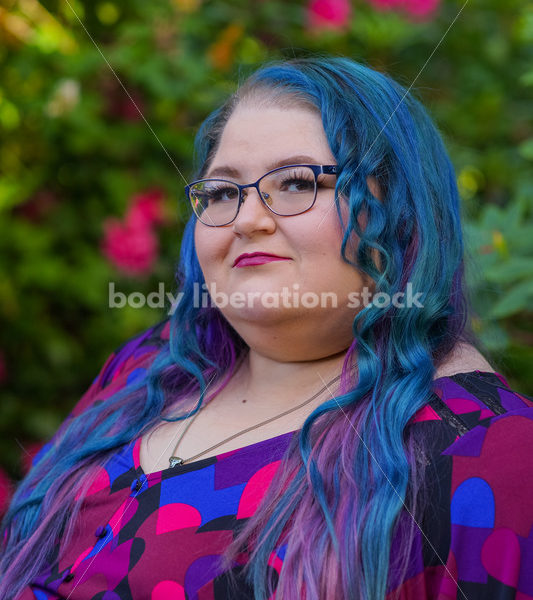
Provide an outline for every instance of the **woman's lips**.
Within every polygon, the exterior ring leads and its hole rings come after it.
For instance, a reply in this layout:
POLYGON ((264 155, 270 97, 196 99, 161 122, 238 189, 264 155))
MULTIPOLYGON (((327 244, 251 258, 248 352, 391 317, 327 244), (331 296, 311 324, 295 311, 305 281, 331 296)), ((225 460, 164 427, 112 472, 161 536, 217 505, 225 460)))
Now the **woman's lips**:
POLYGON ((291 260, 290 258, 272 255, 260 254, 256 254, 252 255, 243 255, 240 257, 238 257, 233 266, 238 268, 250 266, 256 266, 275 261, 291 260))

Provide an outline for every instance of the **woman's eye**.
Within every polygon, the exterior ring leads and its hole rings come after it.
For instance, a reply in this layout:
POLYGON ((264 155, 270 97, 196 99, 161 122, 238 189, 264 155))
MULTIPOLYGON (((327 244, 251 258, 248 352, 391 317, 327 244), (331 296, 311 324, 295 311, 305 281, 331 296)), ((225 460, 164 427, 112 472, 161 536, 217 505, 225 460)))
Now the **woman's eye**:
POLYGON ((227 202, 236 200, 238 197, 238 189, 231 187, 226 187, 222 188, 211 189, 209 192, 209 202, 227 202))
POLYGON ((293 177, 282 182, 280 188, 280 190, 284 192, 295 193, 299 193, 306 192, 314 190, 314 181, 304 178, 293 177))

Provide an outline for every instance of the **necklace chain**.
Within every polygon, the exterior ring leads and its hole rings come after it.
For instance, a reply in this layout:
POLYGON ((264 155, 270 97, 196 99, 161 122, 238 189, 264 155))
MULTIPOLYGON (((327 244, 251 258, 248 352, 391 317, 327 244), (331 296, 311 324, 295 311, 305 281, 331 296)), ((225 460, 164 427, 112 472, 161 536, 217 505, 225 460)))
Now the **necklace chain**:
POLYGON ((202 455, 241 435, 267 424, 288 414, 304 406, 314 400, 321 394, 328 389, 328 387, 340 379, 341 375, 339 375, 330 381, 320 390, 307 400, 301 404, 278 415, 250 427, 235 434, 212 446, 206 450, 192 457, 185 459, 175 455, 179 444, 194 420, 199 413, 205 406, 198 411, 190 421, 175 445, 172 455, 169 459, 170 468, 181 465, 187 462, 190 462, 202 455))

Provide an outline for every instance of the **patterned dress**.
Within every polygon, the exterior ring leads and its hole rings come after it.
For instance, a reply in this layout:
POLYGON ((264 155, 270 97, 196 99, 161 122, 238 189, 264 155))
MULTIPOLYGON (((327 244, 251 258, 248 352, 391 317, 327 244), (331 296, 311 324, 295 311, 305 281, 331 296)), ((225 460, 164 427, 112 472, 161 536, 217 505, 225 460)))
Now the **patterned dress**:
MULTIPOLYGON (((97 475, 85 499, 70 546, 58 547, 47 568, 18 596, 17 600, 206 600, 253 599, 253 591, 242 582, 238 595, 228 593, 227 575, 219 569, 218 559, 245 521, 255 512, 295 432, 291 432, 241 448, 147 475, 139 464, 140 438, 120 449, 97 475)), ((498 374, 476 371, 435 379, 433 399, 416 414, 411 423, 432 445, 426 450, 432 498, 422 520, 410 562, 409 572, 399 581, 391 572, 387 597, 402 600, 436 599, 497 600, 533 600, 533 399, 511 390, 503 377, 498 374)), ((123 345, 109 357, 99 375, 71 414, 78 415, 95 402, 103 400, 136 378, 143 376, 161 346, 168 342, 169 322, 165 321, 123 345)), ((280 546, 270 557, 269 568, 279 575, 287 546, 280 546)), ((394 538, 391 556, 402 549, 401 538, 394 538)), ((237 577, 246 557, 233 567, 237 577)))

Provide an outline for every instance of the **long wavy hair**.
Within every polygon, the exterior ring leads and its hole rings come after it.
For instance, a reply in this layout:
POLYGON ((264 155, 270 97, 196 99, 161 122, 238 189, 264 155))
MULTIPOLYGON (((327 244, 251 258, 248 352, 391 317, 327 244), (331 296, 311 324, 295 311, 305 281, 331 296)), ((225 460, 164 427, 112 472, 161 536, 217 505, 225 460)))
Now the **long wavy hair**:
MULTIPOLYGON (((430 398, 435 371, 458 342, 475 342, 469 323, 469 305, 464 286, 463 249, 459 202, 454 171, 439 134, 420 102, 390 77, 346 58, 307 58, 269 64, 254 73, 225 104, 207 118, 198 132, 195 148, 196 176, 207 170, 227 121, 240 102, 269 102, 282 106, 300 106, 320 114, 328 141, 339 168, 336 191, 337 210, 341 220, 340 202, 347 203, 349 218, 343 224, 342 258, 374 280, 376 292, 407 293, 407 286, 423 291, 423 308, 404 309, 393 306, 366 305, 353 319, 353 342, 346 355, 340 392, 314 410, 292 441, 265 496, 254 515, 246 520, 220 562, 233 586, 241 576, 253 590, 254 600, 267 600, 275 589, 277 599, 380 600, 398 587, 407 572, 421 534, 416 522, 424 503, 424 440, 415 439, 408 422, 430 398), (379 200, 368 190, 367 177, 374 177, 382 193, 379 200), (355 261, 346 251, 355 233, 359 238, 355 261), (285 557, 279 573, 271 556, 274 551, 285 557), (249 560, 243 566, 237 556, 245 550, 249 560), (357 220, 362 213, 367 217, 364 229, 357 220), (358 365, 356 377, 349 372, 353 361, 358 365)), ((69 541, 81 502, 95 472, 119 447, 143 435, 161 420, 183 420, 222 390, 249 349, 215 306, 197 307, 193 301, 194 286, 205 283, 194 246, 195 218, 189 219, 184 232, 177 278, 183 297, 170 319, 170 339, 157 355, 146 376, 64 424, 52 444, 21 483, 5 516, 0 599, 13 598, 46 564, 51 548, 60 537, 69 541), (215 380, 214 392, 207 394, 207 382, 215 380)))

